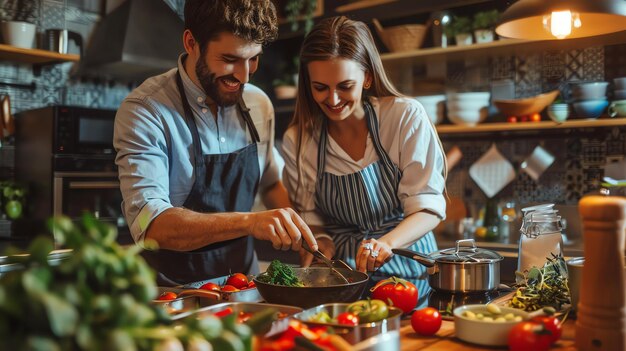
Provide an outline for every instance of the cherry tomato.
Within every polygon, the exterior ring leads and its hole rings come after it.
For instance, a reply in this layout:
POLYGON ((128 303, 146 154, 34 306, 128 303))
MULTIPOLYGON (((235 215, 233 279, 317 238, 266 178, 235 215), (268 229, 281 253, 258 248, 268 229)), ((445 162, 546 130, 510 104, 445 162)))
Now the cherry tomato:
POLYGON ((229 285, 233 286, 238 289, 241 289, 248 286, 248 280, 247 276, 241 273, 236 273, 231 275, 227 278, 226 285, 229 285))
POLYGON ((533 322, 521 322, 514 326, 509 333, 508 338, 508 346, 511 351, 526 351, 530 350, 537 351, 544 351, 549 350, 551 343, 552 337, 549 331, 541 324, 533 322))
POLYGON ((248 284, 248 288, 256 288, 256 285, 254 281, 252 280, 250 280, 248 284))
POLYGON ((510 123, 516 123, 517 121, 517 117, 515 116, 509 116, 508 118, 507 116, 507 121, 510 123))
POLYGON ((415 285, 408 281, 395 277, 391 277, 391 278, 380 281, 371 289, 372 295, 372 299, 377 299, 389 303, 390 300, 392 305, 403 310, 404 314, 413 310, 417 306, 418 291, 415 285))
POLYGON ((236 292, 241 290, 231 285, 224 285, 221 289, 222 292, 236 292))
POLYGON ((162 300, 166 301, 173 300, 177 298, 177 294, 173 292, 164 292, 156 299, 158 300, 162 300))
POLYGON ((411 318, 411 324, 415 332, 419 334, 428 336, 433 335, 440 329, 442 322, 442 318, 438 310, 434 308, 430 307, 425 308, 421 309, 414 312, 411 318))
POLYGON ((233 313, 233 309, 230 307, 228 307, 223 310, 219 311, 213 314, 216 316, 220 318, 227 316, 233 313))
POLYGON ((559 340, 562 334, 561 325, 559 319, 553 316, 548 316, 545 315, 541 316, 532 317, 531 321, 542 324, 551 334, 551 342, 552 344, 559 340))
POLYGON ((345 313, 340 313, 336 318, 338 324, 354 326, 357 326, 359 323, 359 319, 357 315, 349 312, 343 312, 345 313))
POLYGON ((538 122, 541 121, 541 115, 538 113, 533 113, 530 117, 530 121, 534 122, 538 122))
POLYGON ((200 289, 212 291, 220 291, 220 286, 214 283, 211 282, 207 282, 209 283, 206 283, 201 286, 200 285, 200 289))

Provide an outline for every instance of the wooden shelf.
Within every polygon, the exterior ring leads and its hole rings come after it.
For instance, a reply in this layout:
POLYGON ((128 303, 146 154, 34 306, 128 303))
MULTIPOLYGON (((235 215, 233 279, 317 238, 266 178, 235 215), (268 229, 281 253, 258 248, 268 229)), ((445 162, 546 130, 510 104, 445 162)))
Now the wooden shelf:
POLYGON ((356 10, 361 9, 377 6, 397 1, 398 0, 363 0, 359 1, 349 2, 348 4, 339 6, 335 8, 335 11, 339 13, 343 13, 356 10))
POLYGON ((437 132, 442 135, 461 134, 492 132, 506 132, 528 130, 548 130, 574 128, 592 128, 599 127, 622 126, 626 126, 626 118, 611 118, 605 116, 599 119, 568 120, 563 123, 558 123, 551 121, 532 122, 504 123, 489 123, 479 124, 475 126, 447 125, 440 125, 436 126, 437 132))
POLYGON ((30 49, 20 48, 4 44, 0 44, 0 60, 19 62, 23 62, 33 64, 43 64, 65 62, 76 62, 80 60, 80 55, 72 54, 62 54, 50 51, 37 49, 30 49))
POLYGON ((346 15, 352 19, 358 20, 366 22, 370 22, 372 18, 376 18, 382 21, 402 17, 412 16, 418 14, 425 14, 436 11, 444 10, 481 3, 492 2, 495 0, 440 0, 436 1, 428 0, 362 0, 360 1, 353 1, 344 5, 337 6, 334 10, 334 14, 339 15, 346 15))
POLYGON ((442 59, 483 57, 487 55, 504 55, 511 56, 511 55, 527 53, 530 51, 551 50, 571 50, 577 48, 583 48, 595 46, 619 44, 626 42, 626 31, 624 31, 600 36, 560 40, 538 40, 501 39, 488 43, 477 43, 465 46, 458 46, 454 45, 446 48, 426 48, 402 52, 381 54, 381 58, 384 63, 394 64, 428 62, 442 61, 442 59))

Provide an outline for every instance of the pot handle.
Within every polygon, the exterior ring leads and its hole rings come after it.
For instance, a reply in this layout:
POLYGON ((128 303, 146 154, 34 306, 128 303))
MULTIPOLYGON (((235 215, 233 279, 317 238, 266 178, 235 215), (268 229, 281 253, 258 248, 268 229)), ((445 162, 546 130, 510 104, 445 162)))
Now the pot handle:
POLYGON ((432 259, 426 255, 411 250, 394 248, 392 252, 401 256, 407 257, 417 261, 421 264, 427 267, 434 267, 435 265, 435 260, 432 259))

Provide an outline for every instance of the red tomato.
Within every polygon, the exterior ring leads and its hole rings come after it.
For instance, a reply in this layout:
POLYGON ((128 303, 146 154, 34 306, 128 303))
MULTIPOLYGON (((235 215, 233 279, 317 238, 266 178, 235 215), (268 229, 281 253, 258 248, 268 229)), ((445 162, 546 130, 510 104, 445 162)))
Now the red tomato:
POLYGON ((517 121, 517 117, 515 116, 509 116, 508 118, 507 116, 507 121, 510 123, 516 123, 517 121))
POLYGON ((156 299, 159 300, 173 300, 177 298, 177 294, 173 292, 164 292, 156 299))
POLYGON ((248 280, 247 276, 241 273, 236 273, 231 275, 227 278, 226 285, 229 285, 233 286, 238 289, 241 289, 248 286, 248 280))
POLYGON ((222 292, 236 292, 241 290, 231 285, 224 285, 221 289, 222 292))
POLYGON ((220 291, 220 286, 214 283, 211 282, 207 282, 209 283, 206 283, 201 286, 200 285, 200 289, 212 291, 220 291))
POLYGON ((530 116, 530 120, 533 122, 537 122, 541 121, 541 115, 538 113, 534 113, 530 116))
POLYGON ((526 351, 530 350, 537 351, 544 351, 549 350, 551 344, 552 336, 548 330, 541 324, 533 322, 521 322, 513 327, 509 333, 508 338, 508 346, 511 351, 526 351))
POLYGON ((415 332, 419 334, 428 336, 433 335, 440 329, 442 322, 442 318, 438 310, 434 308, 430 307, 425 308, 421 309, 414 312, 411 318, 411 324, 415 332))
POLYGON ((418 298, 418 291, 415 285, 403 279, 397 278, 396 276, 378 282, 371 290, 372 294, 372 299, 378 299, 403 310, 403 312, 407 313, 411 311, 416 307, 418 298))
POLYGON ((541 316, 532 317, 531 321, 542 324, 544 325, 545 329, 551 333, 551 342, 552 344, 559 340, 562 334, 561 325, 559 319, 553 316, 548 316, 545 315, 541 316))
POLYGON ((342 313, 340 313, 336 318, 338 324, 346 325, 355 326, 359 324, 359 320, 358 316, 352 313, 346 312, 342 313))
POLYGON ((252 280, 250 280, 248 284, 248 288, 256 288, 256 285, 254 281, 252 280))

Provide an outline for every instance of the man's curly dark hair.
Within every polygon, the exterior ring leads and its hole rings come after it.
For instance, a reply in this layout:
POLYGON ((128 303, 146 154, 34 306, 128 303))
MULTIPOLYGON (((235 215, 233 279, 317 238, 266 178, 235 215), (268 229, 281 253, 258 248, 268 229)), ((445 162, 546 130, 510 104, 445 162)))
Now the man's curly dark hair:
POLYGON ((185 28, 190 30, 194 37, 200 44, 201 50, 205 49, 208 42, 223 32, 229 32, 243 39, 264 45, 276 39, 278 30, 276 9, 271 0, 186 0, 184 12, 185 20, 185 28))

